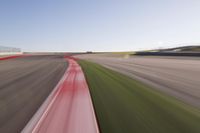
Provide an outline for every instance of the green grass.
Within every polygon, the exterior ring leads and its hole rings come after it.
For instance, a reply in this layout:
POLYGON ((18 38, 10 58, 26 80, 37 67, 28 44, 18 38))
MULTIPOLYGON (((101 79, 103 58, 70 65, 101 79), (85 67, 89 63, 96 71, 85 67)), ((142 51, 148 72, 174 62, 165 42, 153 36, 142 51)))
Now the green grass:
POLYGON ((81 65, 86 77, 90 90, 100 129, 102 133, 200 133, 200 111, 181 102, 171 97, 154 90, 149 87, 144 85, 139 82, 132 79, 126 76, 103 67, 97 64, 81 60, 79 63, 81 65))

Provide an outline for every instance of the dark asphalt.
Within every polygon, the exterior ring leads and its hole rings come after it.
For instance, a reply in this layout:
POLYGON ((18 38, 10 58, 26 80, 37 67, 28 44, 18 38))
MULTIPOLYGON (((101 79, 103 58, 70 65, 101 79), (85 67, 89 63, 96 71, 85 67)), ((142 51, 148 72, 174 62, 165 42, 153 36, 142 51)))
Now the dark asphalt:
POLYGON ((2 61, 0 61, 0 133, 16 133, 20 132, 31 118, 53 89, 59 81, 64 73, 67 67, 67 63, 62 56, 52 56, 54 55, 48 56, 34 56, 24 57, 13 59, 2 61))

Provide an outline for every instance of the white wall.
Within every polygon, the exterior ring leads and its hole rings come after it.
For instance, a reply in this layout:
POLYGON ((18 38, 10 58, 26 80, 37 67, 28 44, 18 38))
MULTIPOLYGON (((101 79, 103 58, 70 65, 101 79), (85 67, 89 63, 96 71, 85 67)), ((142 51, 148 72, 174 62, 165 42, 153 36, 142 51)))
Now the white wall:
POLYGON ((0 55, 16 55, 23 54, 23 52, 0 52, 0 55))

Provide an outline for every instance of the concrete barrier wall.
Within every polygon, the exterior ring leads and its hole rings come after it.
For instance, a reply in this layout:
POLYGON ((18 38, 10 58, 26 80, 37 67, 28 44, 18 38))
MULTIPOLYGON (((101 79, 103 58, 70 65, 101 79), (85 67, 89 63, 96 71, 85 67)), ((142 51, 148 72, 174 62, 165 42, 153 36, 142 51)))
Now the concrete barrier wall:
POLYGON ((23 52, 0 52, 0 56, 12 55, 16 55, 23 54, 23 52))

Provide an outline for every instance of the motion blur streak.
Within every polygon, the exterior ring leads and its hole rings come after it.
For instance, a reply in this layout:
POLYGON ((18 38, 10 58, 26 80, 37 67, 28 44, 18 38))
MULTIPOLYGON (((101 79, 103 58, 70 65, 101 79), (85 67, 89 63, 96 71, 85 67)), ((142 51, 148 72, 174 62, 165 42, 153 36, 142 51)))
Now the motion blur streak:
POLYGON ((68 69, 61 80, 62 81, 60 85, 56 88, 54 89, 57 89, 49 104, 41 117, 35 126, 30 132, 35 133, 99 133, 98 128, 90 95, 88 87, 83 73, 80 66, 77 64, 75 60, 68 58, 69 65, 68 69))
POLYGON ((100 64, 108 68, 119 72, 141 81, 155 88, 173 96, 187 103, 195 106, 200 108, 200 71, 200 63, 199 58, 191 57, 150 57, 132 56, 126 59, 116 55, 90 54, 82 55, 77 57, 89 60, 100 64))
POLYGON ((0 60, 2 60, 12 59, 24 56, 22 55, 12 55, 14 56, 10 56, 0 57, 0 60))
POLYGON ((22 57, 8 60, 0 61, 0 133, 17 133, 21 131, 27 123, 32 117, 47 97, 57 84, 64 73, 67 67, 67 62, 63 58, 63 56, 52 55, 38 56, 34 56, 22 57))

